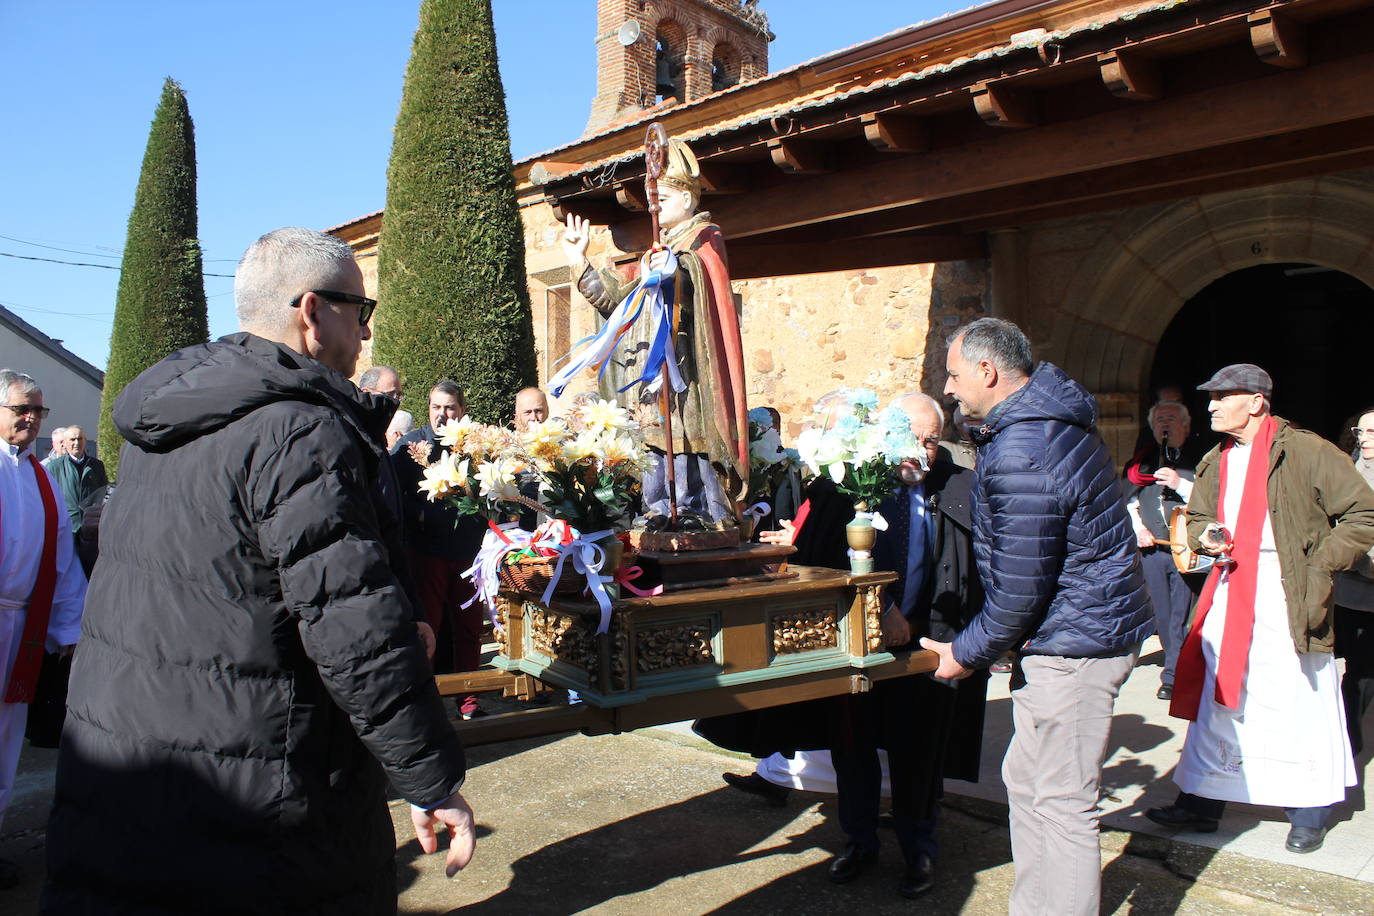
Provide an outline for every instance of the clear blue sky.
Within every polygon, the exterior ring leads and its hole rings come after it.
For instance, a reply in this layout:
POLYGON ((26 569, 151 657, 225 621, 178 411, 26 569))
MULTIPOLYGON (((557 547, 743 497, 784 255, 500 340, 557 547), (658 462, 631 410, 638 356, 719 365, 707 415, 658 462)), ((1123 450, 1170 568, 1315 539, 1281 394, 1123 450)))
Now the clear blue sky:
MULTIPOLYGON (((153 111, 166 75, 183 84, 196 127, 200 230, 207 274, 230 274, 241 251, 261 233, 286 224, 325 228, 383 207, 390 140, 420 3, 412 0, 0 0, 0 122, 6 129, 0 147, 0 253, 117 266, 153 111)), ((585 124, 595 87, 595 0, 493 0, 500 59, 510 115, 513 155, 522 158, 577 139, 585 124)), ((0 302, 98 367, 106 362, 118 271, 0 257, 0 302)), ((770 66, 775 71, 965 5, 955 0, 762 0, 777 37, 770 50, 770 66)), ((231 278, 206 276, 211 337, 235 331, 231 278)))

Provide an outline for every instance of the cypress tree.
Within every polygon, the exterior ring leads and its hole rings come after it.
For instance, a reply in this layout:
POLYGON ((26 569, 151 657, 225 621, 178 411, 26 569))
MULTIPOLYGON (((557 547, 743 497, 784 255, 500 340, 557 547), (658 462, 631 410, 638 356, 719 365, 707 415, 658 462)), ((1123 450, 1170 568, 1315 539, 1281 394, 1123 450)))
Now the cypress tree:
POLYGON ((490 0, 427 0, 422 4, 393 139, 383 229, 379 250, 379 293, 374 360, 397 367, 406 380, 407 408, 424 417, 429 386, 445 376, 463 385, 472 417, 485 423, 511 420, 515 392, 537 382, 532 323, 524 266, 524 238, 516 202, 504 92, 499 75, 490 0))
POLYGON ((116 476, 122 437, 115 431, 110 411, 117 394, 139 373, 171 352, 207 340, 208 326, 202 271, 202 256, 197 234, 196 172, 194 130, 185 95, 179 84, 167 77, 152 123, 124 248, 109 355, 103 386, 98 450, 112 479, 116 476))

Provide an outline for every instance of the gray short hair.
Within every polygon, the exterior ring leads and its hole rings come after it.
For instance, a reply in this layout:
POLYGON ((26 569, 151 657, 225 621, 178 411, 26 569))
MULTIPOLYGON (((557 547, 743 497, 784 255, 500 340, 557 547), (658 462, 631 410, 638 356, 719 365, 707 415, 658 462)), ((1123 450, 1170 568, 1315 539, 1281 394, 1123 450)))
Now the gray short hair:
POLYGON ((346 264, 354 263, 354 253, 347 243, 334 236, 301 227, 289 227, 272 231, 262 236, 250 246, 241 259, 236 270, 234 290, 238 318, 242 329, 278 333, 284 331, 290 324, 290 303, 296 296, 313 289, 330 288, 336 285, 346 264))
POLYGON ((889 405, 902 410, 910 416, 910 412, 900 406, 903 401, 914 400, 924 405, 933 411, 939 420, 940 429, 944 428, 946 420, 943 408, 937 399, 923 392, 905 392, 894 397, 889 405))
POLYGON ((1010 321, 994 318, 980 318, 955 331, 949 338, 949 344, 962 338, 961 353, 964 360, 971 363, 989 362, 1002 373, 1016 373, 1022 375, 1030 375, 1033 369, 1033 363, 1030 343, 1019 327, 1010 321))
POLYGON ((36 392, 41 393, 41 389, 37 382, 30 376, 21 372, 6 368, 0 370, 0 394, 8 401, 11 396, 20 396, 36 392))
POLYGON ((1161 408, 1175 408, 1180 411, 1184 419, 1191 425, 1191 414, 1186 405, 1179 401, 1167 400, 1158 402, 1149 408, 1147 415, 1147 424, 1152 425, 1157 412, 1161 408))
POLYGON ((395 368, 384 365, 373 365, 361 374, 358 383, 358 387, 364 390, 375 389, 382 377, 386 373, 394 374, 399 382, 400 377, 399 373, 395 368))

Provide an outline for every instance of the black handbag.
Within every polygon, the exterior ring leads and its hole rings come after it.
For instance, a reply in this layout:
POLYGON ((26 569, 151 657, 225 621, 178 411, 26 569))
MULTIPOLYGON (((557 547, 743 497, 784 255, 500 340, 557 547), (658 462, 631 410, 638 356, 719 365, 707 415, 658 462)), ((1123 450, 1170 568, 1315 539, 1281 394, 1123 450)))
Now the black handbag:
POLYGON ((58 748, 66 713, 66 704, 72 660, 70 653, 65 656, 46 652, 40 671, 34 699, 30 704, 26 728, 26 737, 32 746, 46 748, 58 748))

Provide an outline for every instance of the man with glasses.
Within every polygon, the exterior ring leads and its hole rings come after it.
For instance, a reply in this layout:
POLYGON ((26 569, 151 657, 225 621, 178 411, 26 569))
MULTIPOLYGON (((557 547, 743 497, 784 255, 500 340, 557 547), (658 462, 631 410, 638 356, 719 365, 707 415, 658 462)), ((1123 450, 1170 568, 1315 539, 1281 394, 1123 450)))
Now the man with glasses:
POLYGON ((1127 510, 1133 525, 1165 660, 1161 672, 1157 699, 1171 699, 1178 655, 1187 632, 1189 614, 1193 603, 1193 592, 1176 567, 1169 543, 1169 521, 1176 507, 1186 504, 1194 483, 1193 462, 1185 453, 1186 444, 1191 440, 1191 417, 1185 405, 1177 400, 1163 400, 1152 406, 1146 417, 1152 436, 1152 448, 1138 452, 1126 468, 1127 510))
MULTIPOLYGON (((12 794, 30 704, 33 700, 44 651, 69 653, 78 638, 86 584, 68 528, 66 507, 62 492, 31 451, 49 410, 43 403, 43 395, 33 377, 8 369, 0 369, 0 498, 0 826, 12 794)), ((18 864, 0 858, 0 889, 13 887, 21 880, 18 864)))
POLYGON ((348 244, 327 234, 293 227, 268 233, 247 249, 234 278, 241 332, 173 353, 134 379, 115 401, 112 418, 125 440, 118 487, 104 511, 101 555, 88 600, 83 649, 74 661, 49 838, 46 912, 180 911, 190 889, 224 912, 324 910, 395 911, 395 839, 387 806, 387 782, 409 802, 422 849, 437 850, 436 824, 449 826, 449 874, 466 865, 474 846, 472 813, 458 790, 465 777, 464 753, 442 707, 405 592, 391 569, 400 540, 380 521, 387 513, 377 481, 391 405, 359 391, 351 381, 373 307, 348 244))
POLYGON ((1322 847, 1331 809, 1356 781, 1333 652, 1332 575, 1353 566, 1374 543, 1374 494, 1336 446, 1271 414, 1272 381, 1268 373, 1252 363, 1224 367, 1198 389, 1210 393, 1211 428, 1226 438, 1200 461, 1188 511, 1190 543, 1219 558, 1199 598, 1194 621, 1180 655, 1170 712, 1191 722, 1174 779, 1181 791, 1173 805, 1147 810, 1148 818, 1166 827, 1214 832, 1227 801, 1284 807, 1291 825, 1284 847, 1290 852, 1307 853, 1322 847))
MULTIPOLYGON (((877 860, 881 775, 878 748, 887 752, 893 822, 906 867, 895 889, 900 896, 912 899, 933 889, 938 851, 935 828, 944 777, 977 781, 981 751, 982 721, 988 675, 986 669, 960 681, 940 680, 924 674, 878 681, 869 693, 836 698, 831 752, 837 780, 839 820, 848 840, 845 851, 831 862, 829 878, 838 884, 852 881, 877 860)), ((879 533, 874 550, 875 568, 898 572, 898 580, 884 589, 885 612, 880 625, 885 645, 894 651, 918 648, 916 641, 924 636, 951 642, 981 608, 983 595, 973 557, 970 494, 973 473, 954 464, 940 442, 945 417, 937 401, 922 393, 911 393, 895 399, 893 405, 907 414, 921 453, 902 461, 897 472, 902 486, 879 508, 889 527, 879 533)))

